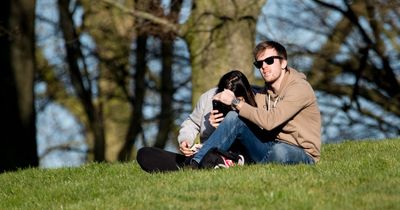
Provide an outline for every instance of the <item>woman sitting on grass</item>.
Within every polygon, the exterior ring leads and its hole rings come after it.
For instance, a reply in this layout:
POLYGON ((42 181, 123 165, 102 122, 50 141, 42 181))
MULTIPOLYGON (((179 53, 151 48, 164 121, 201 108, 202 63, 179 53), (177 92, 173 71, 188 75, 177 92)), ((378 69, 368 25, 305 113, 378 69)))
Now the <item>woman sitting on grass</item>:
MULTIPOLYGON (((221 77, 218 86, 207 91, 200 96, 195 108, 188 118, 181 124, 178 137, 179 149, 184 154, 179 154, 163 150, 159 148, 151 147, 144 147, 138 150, 137 156, 137 160, 142 169, 148 172, 176 171, 188 165, 192 157, 196 152, 208 138, 223 119, 225 113, 221 113, 222 109, 231 109, 231 106, 222 106, 219 111, 213 107, 213 97, 216 93, 222 92, 224 89, 228 89, 234 92, 237 97, 251 105, 256 106, 256 103, 254 97, 254 93, 245 75, 240 71, 236 70, 232 70, 221 77), (195 144, 196 135, 200 135, 200 144, 195 144), (210 116, 212 119, 213 124, 210 123, 210 116)), ((238 153, 245 154, 240 145, 233 145, 230 150, 238 153)), ((222 105, 220 104, 214 104, 215 105, 222 105)))

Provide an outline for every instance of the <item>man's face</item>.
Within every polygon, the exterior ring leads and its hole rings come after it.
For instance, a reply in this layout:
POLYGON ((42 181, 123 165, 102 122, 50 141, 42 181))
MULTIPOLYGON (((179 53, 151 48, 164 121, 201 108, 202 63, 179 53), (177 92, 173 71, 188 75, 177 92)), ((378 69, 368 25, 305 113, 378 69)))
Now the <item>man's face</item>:
POLYGON ((267 64, 267 62, 262 62, 262 66, 259 70, 261 74, 261 75, 267 83, 272 84, 277 81, 277 80, 283 76, 283 70, 286 66, 286 60, 281 59, 274 57, 276 58, 270 58, 268 57, 274 56, 278 56, 278 54, 275 49, 266 49, 263 53, 259 54, 259 55, 256 60, 259 61, 265 60, 265 59, 269 58, 270 61, 273 60, 273 64, 267 64))

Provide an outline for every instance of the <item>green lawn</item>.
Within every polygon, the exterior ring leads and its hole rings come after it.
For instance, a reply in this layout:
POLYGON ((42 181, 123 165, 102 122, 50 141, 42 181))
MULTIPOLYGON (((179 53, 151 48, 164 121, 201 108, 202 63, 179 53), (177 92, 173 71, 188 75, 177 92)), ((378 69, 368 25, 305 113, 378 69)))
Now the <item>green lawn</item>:
POLYGON ((352 141, 335 144, 329 144, 323 145, 321 161, 316 166, 299 165, 293 166, 271 165, 257 165, 215 170, 189 170, 170 173, 149 174, 141 170, 136 162, 112 164, 90 164, 77 168, 47 169, 30 169, 9 173, 0 174, 0 209, 297 209, 400 209, 400 139, 379 141, 352 141))

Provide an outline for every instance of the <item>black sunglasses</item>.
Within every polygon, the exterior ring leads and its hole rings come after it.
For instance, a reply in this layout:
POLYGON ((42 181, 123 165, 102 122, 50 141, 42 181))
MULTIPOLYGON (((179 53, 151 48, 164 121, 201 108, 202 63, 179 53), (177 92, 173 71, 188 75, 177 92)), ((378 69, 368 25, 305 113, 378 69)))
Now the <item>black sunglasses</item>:
POLYGON ((274 63, 274 59, 282 59, 282 57, 280 56, 272 56, 268 57, 263 60, 256 61, 253 63, 255 67, 259 69, 260 68, 263 66, 263 62, 264 62, 269 65, 272 65, 274 63))

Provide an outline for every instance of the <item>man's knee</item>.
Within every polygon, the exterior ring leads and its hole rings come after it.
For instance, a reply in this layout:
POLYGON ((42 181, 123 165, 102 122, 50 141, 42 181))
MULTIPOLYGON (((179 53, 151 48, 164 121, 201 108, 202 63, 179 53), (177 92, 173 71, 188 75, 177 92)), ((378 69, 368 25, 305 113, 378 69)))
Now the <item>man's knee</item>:
POLYGON ((312 164, 313 160, 306 154, 304 150, 296 146, 287 144, 285 143, 278 143, 273 146, 269 158, 271 162, 275 162, 285 164, 297 164, 301 163, 312 164))
POLYGON ((229 111, 231 112, 228 112, 226 116, 224 117, 224 121, 225 119, 232 120, 236 120, 238 117, 239 116, 237 112, 233 111, 229 111))
POLYGON ((272 149, 269 156, 270 161, 273 162, 286 164, 290 164, 291 163, 290 152, 284 145, 280 144, 275 144, 272 149))

